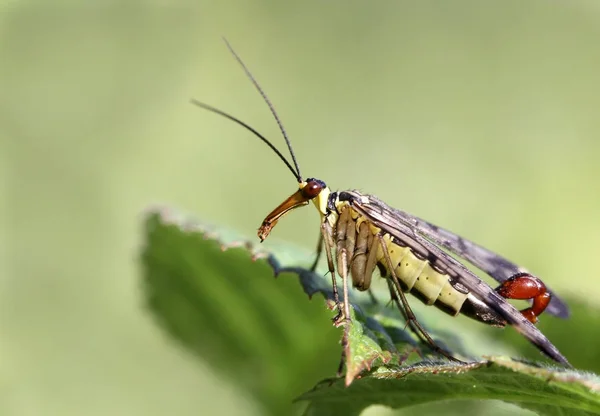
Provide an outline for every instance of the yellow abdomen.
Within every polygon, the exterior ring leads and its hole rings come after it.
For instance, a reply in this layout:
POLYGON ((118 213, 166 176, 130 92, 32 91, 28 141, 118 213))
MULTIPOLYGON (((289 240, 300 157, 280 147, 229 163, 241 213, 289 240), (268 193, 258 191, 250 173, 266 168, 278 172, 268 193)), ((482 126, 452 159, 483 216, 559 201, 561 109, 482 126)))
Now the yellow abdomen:
MULTIPOLYGON (((389 234, 384 234, 383 237, 393 266, 397 277, 401 283, 403 291, 412 293, 429 305, 439 302, 454 315, 458 314, 463 304, 467 300, 468 293, 464 293, 454 288, 450 282, 449 276, 434 270, 427 260, 418 258, 409 247, 403 247, 393 242, 389 234)), ((378 249, 377 258, 379 264, 390 274, 387 260, 380 245, 378 249)), ((377 233, 382 231, 376 230, 377 233)))

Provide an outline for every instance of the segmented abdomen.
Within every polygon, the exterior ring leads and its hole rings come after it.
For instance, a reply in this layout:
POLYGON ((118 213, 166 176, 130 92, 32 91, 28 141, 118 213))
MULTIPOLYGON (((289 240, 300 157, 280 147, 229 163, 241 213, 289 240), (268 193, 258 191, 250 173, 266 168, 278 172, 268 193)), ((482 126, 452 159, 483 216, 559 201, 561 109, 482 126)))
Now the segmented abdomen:
MULTIPOLYGON (((389 234, 383 234, 392 265, 404 291, 413 293, 428 305, 436 304, 448 312, 454 315, 458 314, 468 297, 468 291, 458 291, 451 283, 449 276, 434 269, 427 260, 418 258, 410 248, 401 246, 392 239, 389 234)), ((387 260, 380 245, 378 249, 377 258, 382 267, 390 274, 387 260)))

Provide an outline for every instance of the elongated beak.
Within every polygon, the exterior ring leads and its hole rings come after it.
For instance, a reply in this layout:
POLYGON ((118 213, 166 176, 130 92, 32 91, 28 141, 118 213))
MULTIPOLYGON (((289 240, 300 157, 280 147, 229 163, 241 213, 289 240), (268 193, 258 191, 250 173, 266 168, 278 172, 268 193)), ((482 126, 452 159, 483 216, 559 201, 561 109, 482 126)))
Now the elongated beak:
POLYGON ((298 207, 306 205, 309 203, 309 199, 302 195, 302 190, 298 190, 283 202, 269 214, 267 215, 258 231, 258 236, 262 242, 266 239, 281 217, 290 211, 298 207))

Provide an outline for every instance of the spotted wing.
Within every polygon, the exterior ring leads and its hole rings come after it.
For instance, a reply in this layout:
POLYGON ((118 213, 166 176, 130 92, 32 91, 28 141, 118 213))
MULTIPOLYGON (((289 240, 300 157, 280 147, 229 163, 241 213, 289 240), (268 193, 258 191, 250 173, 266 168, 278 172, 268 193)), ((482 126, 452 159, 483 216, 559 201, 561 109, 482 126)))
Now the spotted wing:
POLYGON ((358 193, 350 191, 345 193, 355 210, 369 219, 378 227, 419 253, 429 261, 439 266, 456 281, 464 286, 479 299, 485 302, 520 333, 544 353, 559 363, 570 365, 566 359, 548 339, 512 305, 466 267, 415 230, 415 226, 407 224, 397 218, 397 211, 381 201, 370 196, 366 198, 358 193))
MULTIPOLYGON (((372 196, 367 196, 373 203, 386 205, 390 215, 398 222, 414 231, 427 239, 466 260, 499 282, 503 282, 515 274, 521 272, 528 272, 523 268, 518 266, 507 259, 469 240, 457 235, 450 231, 437 226, 403 211, 389 207, 382 201, 372 196)), ((570 313, 568 306, 548 288, 552 295, 551 301, 545 312, 561 318, 568 318, 570 313)))

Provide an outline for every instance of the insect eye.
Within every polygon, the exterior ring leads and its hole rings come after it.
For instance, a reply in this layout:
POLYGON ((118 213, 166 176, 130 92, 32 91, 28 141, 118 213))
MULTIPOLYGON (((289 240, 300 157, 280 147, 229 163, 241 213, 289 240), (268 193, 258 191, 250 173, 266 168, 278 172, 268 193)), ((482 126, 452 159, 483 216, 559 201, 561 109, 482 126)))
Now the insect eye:
POLYGON ((319 181, 315 180, 309 180, 305 187, 302 189, 302 193, 305 198, 312 199, 316 197, 320 193, 323 188, 323 186, 319 181))

